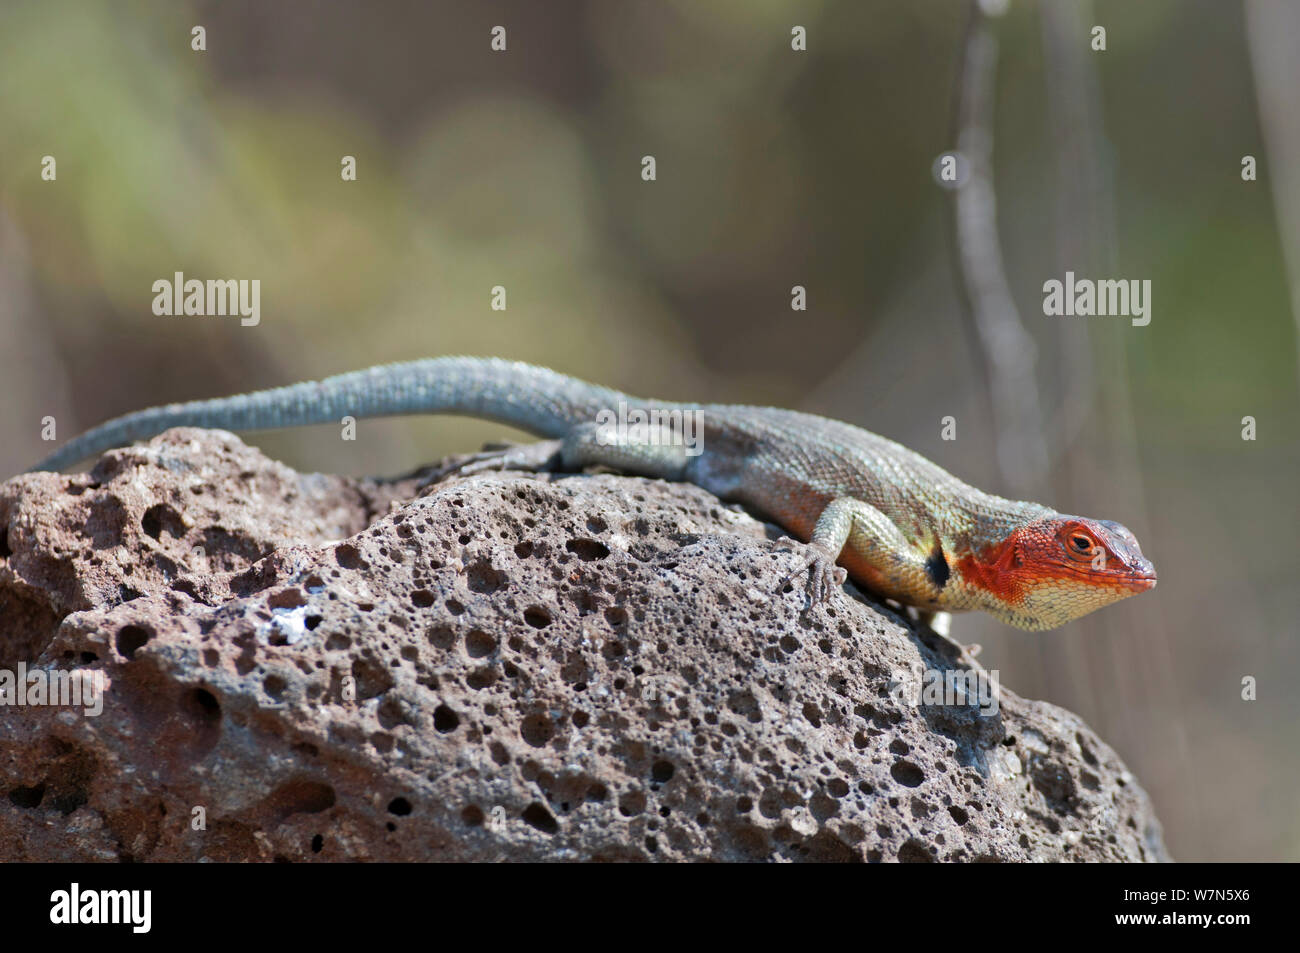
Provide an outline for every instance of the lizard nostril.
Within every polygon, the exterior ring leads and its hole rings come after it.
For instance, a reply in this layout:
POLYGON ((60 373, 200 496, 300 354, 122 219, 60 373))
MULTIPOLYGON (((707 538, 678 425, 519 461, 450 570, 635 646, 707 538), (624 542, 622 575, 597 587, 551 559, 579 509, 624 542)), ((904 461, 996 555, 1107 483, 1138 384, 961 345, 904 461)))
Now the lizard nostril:
POLYGON ((1133 576, 1134 584, 1141 592, 1155 587, 1158 579, 1153 565, 1149 560, 1140 559, 1136 561, 1133 576))

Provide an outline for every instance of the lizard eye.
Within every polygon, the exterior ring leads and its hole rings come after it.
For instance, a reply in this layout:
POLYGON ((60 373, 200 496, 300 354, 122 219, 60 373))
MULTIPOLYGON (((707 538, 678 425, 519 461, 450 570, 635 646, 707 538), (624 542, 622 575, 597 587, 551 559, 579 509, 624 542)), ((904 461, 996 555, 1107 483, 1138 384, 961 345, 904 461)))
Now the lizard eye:
POLYGON ((1092 538, 1077 533, 1070 536, 1069 541, 1071 548, 1076 552, 1082 554, 1087 554, 1092 551, 1094 544, 1092 538))

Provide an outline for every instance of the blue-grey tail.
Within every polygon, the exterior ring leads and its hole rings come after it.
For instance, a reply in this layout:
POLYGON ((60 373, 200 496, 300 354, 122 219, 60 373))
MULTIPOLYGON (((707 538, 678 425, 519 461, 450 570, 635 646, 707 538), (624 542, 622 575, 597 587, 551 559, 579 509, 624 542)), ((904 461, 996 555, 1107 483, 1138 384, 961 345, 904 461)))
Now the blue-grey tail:
POLYGON ((599 410, 633 398, 616 391, 529 364, 493 358, 441 357, 379 366, 322 379, 229 397, 158 406, 115 418, 82 434, 38 464, 34 470, 61 470, 104 451, 148 438, 176 426, 189 426, 240 431, 274 429, 339 422, 345 416, 358 418, 399 415, 443 413, 481 417, 505 423, 544 437, 561 437, 574 425, 592 421, 599 410))

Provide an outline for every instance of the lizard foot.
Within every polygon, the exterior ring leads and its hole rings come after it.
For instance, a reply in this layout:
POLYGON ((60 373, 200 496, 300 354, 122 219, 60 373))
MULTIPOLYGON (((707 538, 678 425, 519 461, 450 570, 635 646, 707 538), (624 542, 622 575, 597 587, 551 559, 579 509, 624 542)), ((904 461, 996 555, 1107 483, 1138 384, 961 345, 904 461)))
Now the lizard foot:
POLYGON ((550 440, 529 444, 513 445, 498 449, 493 449, 470 455, 459 461, 442 468, 431 475, 429 482, 435 483, 454 475, 464 477, 485 472, 505 470, 542 471, 557 469, 560 460, 561 440, 550 440))
MULTIPOLYGON (((836 556, 823 546, 817 543, 808 543, 801 564, 781 581, 779 588, 784 588, 785 585, 805 572, 809 573, 808 585, 810 604, 814 606, 830 597, 835 588, 844 584, 847 579, 847 570, 835 564, 836 556)), ((782 537, 777 543, 784 548, 792 548, 799 544, 787 537, 782 537)))

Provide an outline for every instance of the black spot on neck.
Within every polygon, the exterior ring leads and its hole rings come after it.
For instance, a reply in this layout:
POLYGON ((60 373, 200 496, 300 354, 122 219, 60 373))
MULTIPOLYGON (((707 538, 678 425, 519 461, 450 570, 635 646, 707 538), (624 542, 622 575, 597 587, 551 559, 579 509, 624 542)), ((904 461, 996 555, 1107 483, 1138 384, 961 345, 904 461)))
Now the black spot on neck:
POLYGON ((932 582, 942 591, 950 577, 951 571, 940 543, 936 542, 932 552, 925 562, 925 569, 932 582))

